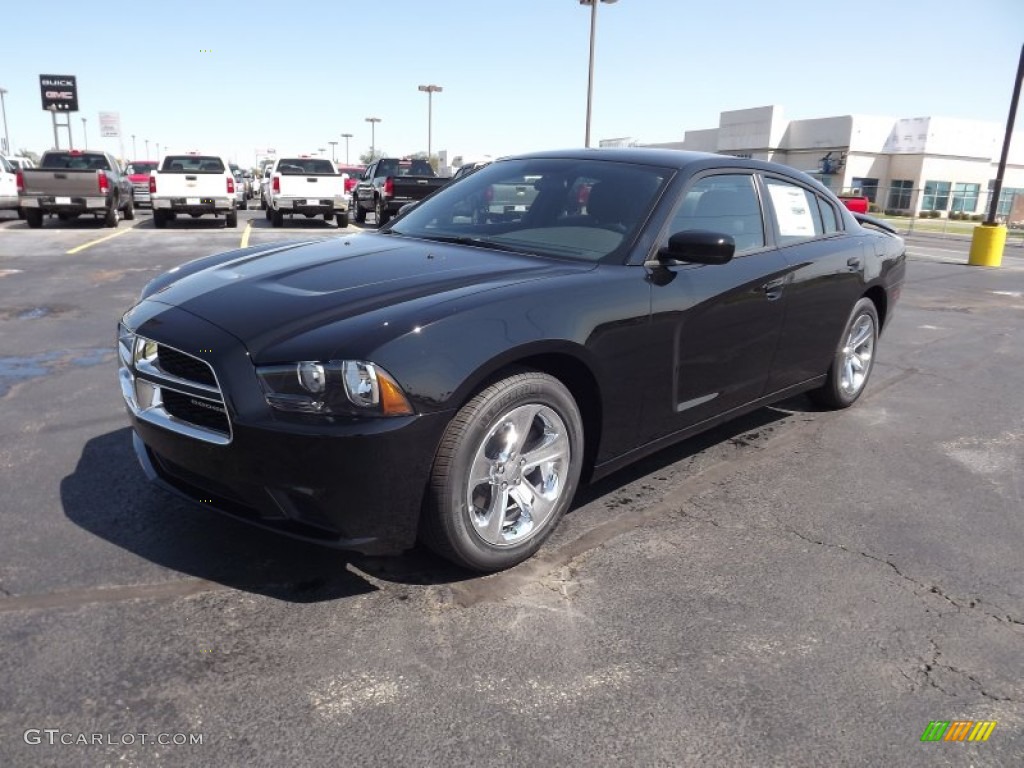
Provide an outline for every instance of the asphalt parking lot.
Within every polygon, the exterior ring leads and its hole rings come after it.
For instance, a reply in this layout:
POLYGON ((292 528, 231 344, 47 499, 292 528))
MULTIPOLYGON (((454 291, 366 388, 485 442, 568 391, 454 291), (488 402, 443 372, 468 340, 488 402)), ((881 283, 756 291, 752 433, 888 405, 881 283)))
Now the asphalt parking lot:
POLYGON ((148 279, 186 260, 247 244, 346 235, 323 221, 294 219, 275 230, 257 209, 241 213, 238 230, 209 219, 178 221, 157 232, 147 211, 113 231, 84 220, 32 230, 5 211, 0 227, 0 765, 554 765, 1019 766, 1024 758, 1024 247, 1009 246, 1001 269, 967 267, 965 241, 918 236, 908 240, 908 280, 864 399, 849 411, 824 413, 798 397, 679 445, 586 489, 539 556, 508 573, 472 577, 419 550, 394 559, 351 556, 278 537, 211 514, 149 486, 135 460, 116 376, 115 324, 148 279), (930 721, 996 721, 985 743, 920 741, 930 721))

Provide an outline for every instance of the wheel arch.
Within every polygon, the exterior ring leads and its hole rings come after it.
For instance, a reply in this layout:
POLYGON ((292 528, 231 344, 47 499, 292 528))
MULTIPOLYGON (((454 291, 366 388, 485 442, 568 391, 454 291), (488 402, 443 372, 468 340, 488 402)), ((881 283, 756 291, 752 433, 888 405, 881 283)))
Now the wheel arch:
POLYGON ((863 294, 862 298, 867 298, 871 300, 875 306, 879 319, 879 330, 885 328, 888 315, 888 298, 885 289, 879 285, 874 285, 863 294))

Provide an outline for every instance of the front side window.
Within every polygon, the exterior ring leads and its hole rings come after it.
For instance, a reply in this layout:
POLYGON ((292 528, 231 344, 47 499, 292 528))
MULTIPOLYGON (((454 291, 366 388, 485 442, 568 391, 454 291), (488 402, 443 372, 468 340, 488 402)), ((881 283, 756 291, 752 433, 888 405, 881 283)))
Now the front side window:
POLYGON ((924 192, 921 209, 928 211, 944 211, 948 209, 951 183, 943 181, 925 181, 924 192))
POLYGON ((816 195, 803 187, 774 178, 765 178, 780 244, 789 244, 821 236, 824 230, 816 195))
POLYGON ((562 158, 536 158, 494 162, 447 186, 401 217, 389 228, 392 233, 476 245, 552 257, 594 261, 622 256, 652 211, 661 191, 673 173, 670 169, 603 160, 562 158))
POLYGON ((737 254, 765 246, 763 219, 753 176, 749 174, 723 174, 704 177, 696 181, 685 193, 669 225, 669 235, 688 230, 703 230, 727 234, 734 238, 737 254))

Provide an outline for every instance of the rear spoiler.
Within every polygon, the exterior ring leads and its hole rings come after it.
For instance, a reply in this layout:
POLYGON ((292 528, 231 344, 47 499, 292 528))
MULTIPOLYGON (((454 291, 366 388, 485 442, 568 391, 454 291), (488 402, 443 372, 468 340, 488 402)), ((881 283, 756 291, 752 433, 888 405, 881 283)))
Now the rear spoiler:
POLYGON ((860 213, 851 213, 860 224, 874 227, 894 235, 898 234, 897 230, 888 224, 876 218, 860 213))

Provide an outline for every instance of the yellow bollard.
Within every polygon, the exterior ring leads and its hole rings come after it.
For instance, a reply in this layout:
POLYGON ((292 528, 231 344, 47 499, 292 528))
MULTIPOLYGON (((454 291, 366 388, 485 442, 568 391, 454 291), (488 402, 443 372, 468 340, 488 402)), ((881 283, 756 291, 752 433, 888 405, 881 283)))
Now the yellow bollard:
POLYGON ((975 266, 1000 267, 1007 236, 1007 228, 1003 225, 992 225, 984 223, 977 225, 974 231, 969 256, 968 264, 975 266))

